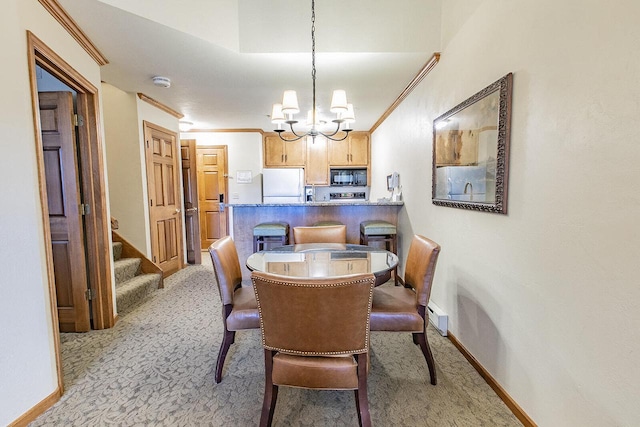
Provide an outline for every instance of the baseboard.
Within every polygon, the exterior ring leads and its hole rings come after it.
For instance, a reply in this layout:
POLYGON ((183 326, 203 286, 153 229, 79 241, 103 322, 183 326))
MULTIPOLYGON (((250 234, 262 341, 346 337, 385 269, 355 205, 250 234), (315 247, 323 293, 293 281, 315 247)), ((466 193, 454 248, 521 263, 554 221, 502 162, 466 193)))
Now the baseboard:
POLYGON ((537 425, 502 387, 468 350, 462 345, 455 336, 448 332, 447 336, 452 343, 462 354, 483 378, 518 419, 525 427, 537 427, 537 425))
POLYGON ((33 421, 39 416, 56 403, 61 397, 62 393, 60 388, 57 388, 55 391, 13 422, 9 424, 9 427, 21 427, 26 426, 33 421))

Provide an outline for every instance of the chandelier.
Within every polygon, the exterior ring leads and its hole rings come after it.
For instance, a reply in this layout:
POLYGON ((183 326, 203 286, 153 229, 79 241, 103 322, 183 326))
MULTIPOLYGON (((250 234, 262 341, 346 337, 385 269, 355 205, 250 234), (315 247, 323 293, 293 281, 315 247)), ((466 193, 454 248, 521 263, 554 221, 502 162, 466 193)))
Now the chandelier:
POLYGON ((299 122, 293 118, 299 111, 297 96, 295 90, 286 90, 284 93, 282 103, 273 104, 271 117, 272 123, 277 124, 278 128, 274 130, 283 141, 295 141, 307 136, 311 136, 315 142, 316 136, 320 135, 335 141, 341 141, 347 138, 348 134, 353 130, 349 128, 351 122, 355 121, 353 105, 347 102, 346 92, 343 90, 333 90, 330 112, 336 113, 336 118, 331 121, 336 124, 335 129, 332 133, 327 133, 321 132, 317 129, 317 125, 324 124, 319 119, 317 115, 316 100, 316 77, 315 54, 315 0, 312 0, 311 5, 312 72, 312 109, 308 112, 307 119, 307 125, 311 126, 310 130, 304 133, 299 133, 295 131, 293 126, 299 122), (290 130, 294 137, 289 139, 282 136, 286 129, 282 129, 283 124, 289 125, 290 130), (344 122, 343 129, 340 128, 344 122))

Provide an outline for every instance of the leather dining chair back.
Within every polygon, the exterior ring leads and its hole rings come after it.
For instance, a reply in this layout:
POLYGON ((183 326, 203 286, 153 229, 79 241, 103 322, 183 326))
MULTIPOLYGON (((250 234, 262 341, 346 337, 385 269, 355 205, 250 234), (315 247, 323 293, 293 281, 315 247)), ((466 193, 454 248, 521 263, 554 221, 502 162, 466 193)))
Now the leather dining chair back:
POLYGON ((319 243, 346 243, 346 225, 329 225, 325 226, 299 226, 293 228, 294 240, 294 244, 319 243))
POLYGON ((419 345, 427 363, 432 384, 436 386, 437 382, 434 359, 429 345, 426 330, 428 323, 428 313, 427 309, 438 257, 441 249, 437 243, 423 236, 415 235, 412 240, 408 253, 405 269, 404 287, 387 284, 375 288, 372 307, 371 322, 371 331, 409 332, 413 334, 413 340, 415 344, 419 345))
POLYGON ((270 426, 273 418, 279 386, 286 386, 316 389, 354 390, 360 425, 371 425, 367 394, 367 381, 371 303, 375 277, 371 274, 354 275, 330 279, 282 277, 259 272, 252 272, 252 280, 258 303, 262 340, 265 357, 265 389, 260 426, 270 426))
POLYGON ((210 245, 209 249, 222 306, 222 314, 224 333, 216 364, 215 382, 219 383, 222 378, 222 371, 227 353, 235 338, 235 332, 239 330, 259 328, 259 316, 254 292, 250 285, 242 286, 242 275, 237 250, 234 242, 231 237, 227 236, 216 241, 210 245))

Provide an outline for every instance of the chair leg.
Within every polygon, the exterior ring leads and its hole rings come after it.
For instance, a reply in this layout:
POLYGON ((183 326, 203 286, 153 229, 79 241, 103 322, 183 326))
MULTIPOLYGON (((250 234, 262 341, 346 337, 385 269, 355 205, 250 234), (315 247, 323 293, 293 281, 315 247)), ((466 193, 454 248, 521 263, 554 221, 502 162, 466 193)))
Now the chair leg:
POLYGON ((226 330, 226 324, 225 329, 217 360, 216 367, 215 382, 220 384, 222 377, 222 371, 224 364, 226 356, 230 347, 234 343, 235 337, 235 331, 230 331, 226 330))
POLYGON ((421 333, 413 333, 414 344, 415 343, 419 345, 426 360, 428 367, 430 375, 431 382, 432 386, 437 384, 437 380, 434 360, 428 341, 425 328, 425 331, 421 333))
POLYGON ((265 387, 263 403, 260 422, 260 427, 270 427, 272 424, 273 417, 277 399, 278 390, 278 386, 274 385, 272 381, 273 359, 274 351, 264 349, 265 361, 265 387))
POLYGON ((355 398, 358 415, 359 425, 362 427, 371 427, 371 421, 368 401, 367 388, 367 354, 360 354, 355 356, 358 367, 358 389, 355 390, 355 398))

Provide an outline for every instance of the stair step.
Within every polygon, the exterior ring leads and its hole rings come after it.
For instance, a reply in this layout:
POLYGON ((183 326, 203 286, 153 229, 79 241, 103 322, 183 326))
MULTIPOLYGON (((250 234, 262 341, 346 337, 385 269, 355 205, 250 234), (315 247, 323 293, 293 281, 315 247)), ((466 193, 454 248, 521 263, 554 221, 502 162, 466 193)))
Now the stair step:
POLYGON ((117 310, 119 315, 136 307, 148 299, 151 295, 158 287, 160 282, 161 276, 160 274, 150 273, 136 276, 126 281, 116 288, 116 302, 117 310))
POLYGON ((122 252, 122 248, 123 246, 121 242, 113 242, 112 245, 113 249, 113 253, 114 261, 117 261, 121 259, 122 252))
POLYGON ((141 258, 123 258, 114 262, 114 267, 116 287, 117 288, 135 276, 140 273, 141 258))

